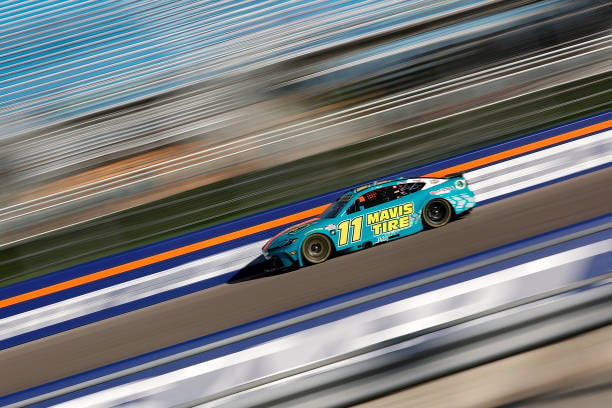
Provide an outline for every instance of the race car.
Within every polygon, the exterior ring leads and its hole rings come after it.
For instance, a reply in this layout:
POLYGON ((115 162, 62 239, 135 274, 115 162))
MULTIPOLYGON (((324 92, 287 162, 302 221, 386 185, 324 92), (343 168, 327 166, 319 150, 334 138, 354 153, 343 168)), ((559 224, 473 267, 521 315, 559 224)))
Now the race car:
POLYGON ((457 173, 440 178, 399 178, 373 182, 350 190, 343 194, 318 217, 303 222, 287 229, 270 239, 262 248, 263 256, 277 269, 322 263, 334 255, 356 251, 419 232, 425 228, 437 228, 446 225, 453 217, 471 210, 476 204, 474 195, 462 174, 457 173))

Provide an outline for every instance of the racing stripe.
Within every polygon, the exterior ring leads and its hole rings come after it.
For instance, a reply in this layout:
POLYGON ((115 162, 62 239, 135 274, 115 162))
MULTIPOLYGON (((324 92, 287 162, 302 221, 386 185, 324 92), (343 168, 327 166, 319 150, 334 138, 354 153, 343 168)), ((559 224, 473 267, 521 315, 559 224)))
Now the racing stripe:
MULTIPOLYGON (((330 203, 233 232, 208 239, 106 269, 66 281, 0 300, 0 309, 51 294, 120 274, 213 246, 258 233, 277 227, 311 218, 321 214, 330 203)), ((496 162, 580 137, 612 127, 612 120, 608 120, 557 135, 538 141, 470 161, 438 171, 427 174, 421 177, 441 177, 450 173, 467 171, 496 162)))
POLYGON ((2 308, 50 294, 102 279, 166 260, 240 238, 280 226, 298 221, 321 214, 329 204, 314 208, 233 232, 215 237, 192 244, 171 250, 113 267, 87 275, 8 298, 0 301, 0 308, 2 308))
POLYGON ((539 141, 487 156, 461 164, 442 170, 425 175, 424 177, 442 177, 447 174, 469 170, 526 153, 583 136, 592 133, 612 127, 612 120, 608 120, 593 125, 578 129, 555 136, 539 141))

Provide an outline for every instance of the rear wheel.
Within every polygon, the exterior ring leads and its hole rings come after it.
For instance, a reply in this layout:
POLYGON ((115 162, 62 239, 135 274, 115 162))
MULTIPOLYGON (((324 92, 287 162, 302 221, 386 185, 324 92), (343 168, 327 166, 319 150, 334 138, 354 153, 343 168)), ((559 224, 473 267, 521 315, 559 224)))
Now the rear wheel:
POLYGON ((424 207, 422 216, 424 224, 429 227, 434 228, 440 227, 446 225, 450 221, 452 214, 452 208, 450 204, 446 200, 440 199, 434 199, 426 204, 426 206, 424 207))
POLYGON ((329 238, 321 234, 313 234, 306 238, 301 247, 303 259, 307 264, 316 264, 321 263, 329 259, 332 253, 332 244, 329 238))

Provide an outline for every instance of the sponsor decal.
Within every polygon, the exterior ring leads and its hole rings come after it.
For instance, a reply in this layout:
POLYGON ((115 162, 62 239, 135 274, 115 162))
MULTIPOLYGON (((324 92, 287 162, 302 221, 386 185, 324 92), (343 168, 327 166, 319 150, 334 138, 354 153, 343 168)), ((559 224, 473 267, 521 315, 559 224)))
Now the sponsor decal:
POLYGON ((391 232, 410 227, 411 224, 409 215, 413 213, 413 203, 412 202, 397 206, 396 206, 366 214, 366 224, 371 227, 373 234, 376 235, 386 234, 391 232))
POLYGON ((434 195, 447 193, 453 190, 454 190, 454 188, 450 186, 449 186, 433 191, 430 192, 431 195, 434 195))
POLYGON ((386 235, 380 235, 376 237, 376 242, 379 243, 387 242, 388 240, 388 234, 384 234, 386 235))
POLYGON ((360 241, 362 236, 363 219, 363 215, 362 215, 355 218, 348 220, 343 221, 338 224, 339 235, 338 240, 338 246, 343 246, 349 244, 349 235, 352 243, 360 241))
POLYGON ((325 226, 324 229, 328 231, 331 235, 335 235, 336 230, 336 226, 333 224, 329 224, 325 226))
POLYGON ((462 189, 466 187, 466 182, 463 180, 457 180, 456 182, 455 180, 455 185, 458 189, 462 189))
POLYGON ((296 225, 285 231, 287 232, 285 233, 294 234, 312 225, 312 222, 307 222, 305 223, 296 225))

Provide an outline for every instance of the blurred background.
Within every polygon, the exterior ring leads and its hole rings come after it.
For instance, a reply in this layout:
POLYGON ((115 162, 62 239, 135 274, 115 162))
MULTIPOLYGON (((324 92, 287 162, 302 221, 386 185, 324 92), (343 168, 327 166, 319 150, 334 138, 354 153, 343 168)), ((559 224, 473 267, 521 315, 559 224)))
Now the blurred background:
POLYGON ((0 144, 0 262, 11 275, 44 272, 380 176, 605 109, 610 108, 610 4, 599 0, 289 1, 48 1, 4 1, 0 7, 0 144))
MULTIPOLYGON (((185 233, 441 159, 612 108, 611 3, 600 0, 216 0, 19 0, 0 2, 0 260, 0 286, 185 233)), ((396 406, 396 402, 375 401, 371 406, 396 406)))

